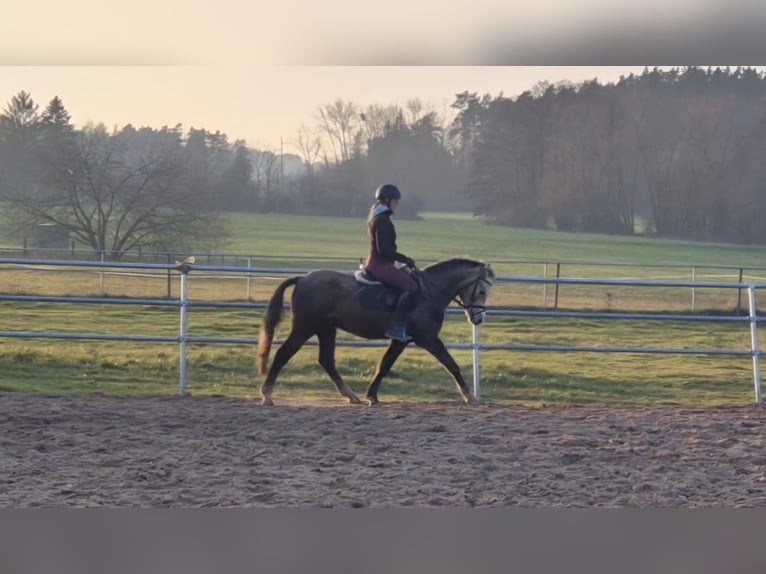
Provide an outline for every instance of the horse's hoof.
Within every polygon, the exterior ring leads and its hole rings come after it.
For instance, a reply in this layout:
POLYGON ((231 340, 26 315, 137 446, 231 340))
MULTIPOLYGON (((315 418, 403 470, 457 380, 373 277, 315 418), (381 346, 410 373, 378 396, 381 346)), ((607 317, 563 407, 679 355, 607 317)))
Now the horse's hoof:
POLYGON ((270 396, 263 396, 261 402, 262 406, 272 406, 274 405, 273 401, 270 396))
POLYGON ((367 405, 367 406, 371 407, 377 404, 379 404, 377 397, 366 397, 367 405))
POLYGON ((352 394, 346 397, 350 405, 351 404, 361 404, 361 401, 356 395, 352 394))
POLYGON ((470 396, 464 396, 463 399, 465 404, 471 405, 475 405, 479 404, 475 397, 468 395, 470 396))

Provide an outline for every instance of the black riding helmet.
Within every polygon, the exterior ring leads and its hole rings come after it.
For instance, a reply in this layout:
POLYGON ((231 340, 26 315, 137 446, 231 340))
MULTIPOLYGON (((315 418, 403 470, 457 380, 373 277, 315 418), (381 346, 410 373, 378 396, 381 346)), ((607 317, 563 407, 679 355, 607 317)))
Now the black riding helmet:
POLYGON ((375 200, 391 200, 395 199, 397 200, 401 199, 401 194, 397 186, 390 184, 385 184, 376 189, 375 196, 375 200))

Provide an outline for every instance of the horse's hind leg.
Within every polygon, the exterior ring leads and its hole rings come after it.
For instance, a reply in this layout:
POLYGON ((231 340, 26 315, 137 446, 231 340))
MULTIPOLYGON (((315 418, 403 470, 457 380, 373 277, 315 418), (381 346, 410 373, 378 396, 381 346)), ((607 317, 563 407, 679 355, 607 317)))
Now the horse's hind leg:
POLYGON ((310 337, 313 333, 306 331, 298 330, 294 328, 290 333, 288 337, 275 354, 274 359, 261 388, 262 405, 274 405, 271 396, 278 375, 281 370, 310 337))
POLYGON ((337 329, 333 327, 321 330, 317 334, 319 348, 318 361, 333 381, 341 395, 347 398, 350 404, 358 404, 362 401, 349 389, 336 369, 335 360, 335 353, 337 329))
POLYGON ((386 351, 378 364, 374 378, 368 387, 366 394, 366 398, 370 407, 378 402, 378 389, 383 378, 389 373, 392 366, 406 347, 406 343, 401 342, 397 340, 392 339, 386 351))

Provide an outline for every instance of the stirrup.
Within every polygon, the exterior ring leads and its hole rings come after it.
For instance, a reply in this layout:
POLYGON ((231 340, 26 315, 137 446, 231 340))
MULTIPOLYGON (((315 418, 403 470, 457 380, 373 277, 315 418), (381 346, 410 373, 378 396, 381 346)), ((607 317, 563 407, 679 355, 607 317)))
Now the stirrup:
POLYGON ((411 339, 407 333, 406 326, 405 324, 392 324, 386 329, 385 334, 386 337, 397 340, 401 342, 407 342, 411 339))

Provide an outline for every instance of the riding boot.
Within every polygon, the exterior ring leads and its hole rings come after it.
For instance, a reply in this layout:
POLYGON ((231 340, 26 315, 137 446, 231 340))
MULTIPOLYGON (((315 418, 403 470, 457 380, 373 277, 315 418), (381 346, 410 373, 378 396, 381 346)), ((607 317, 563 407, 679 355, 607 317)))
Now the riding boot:
POLYGON ((407 332, 407 317, 412 310, 416 307, 419 301, 419 293, 416 291, 406 291, 399 296, 392 320, 385 333, 385 336, 402 342, 407 342, 410 338, 407 332))

